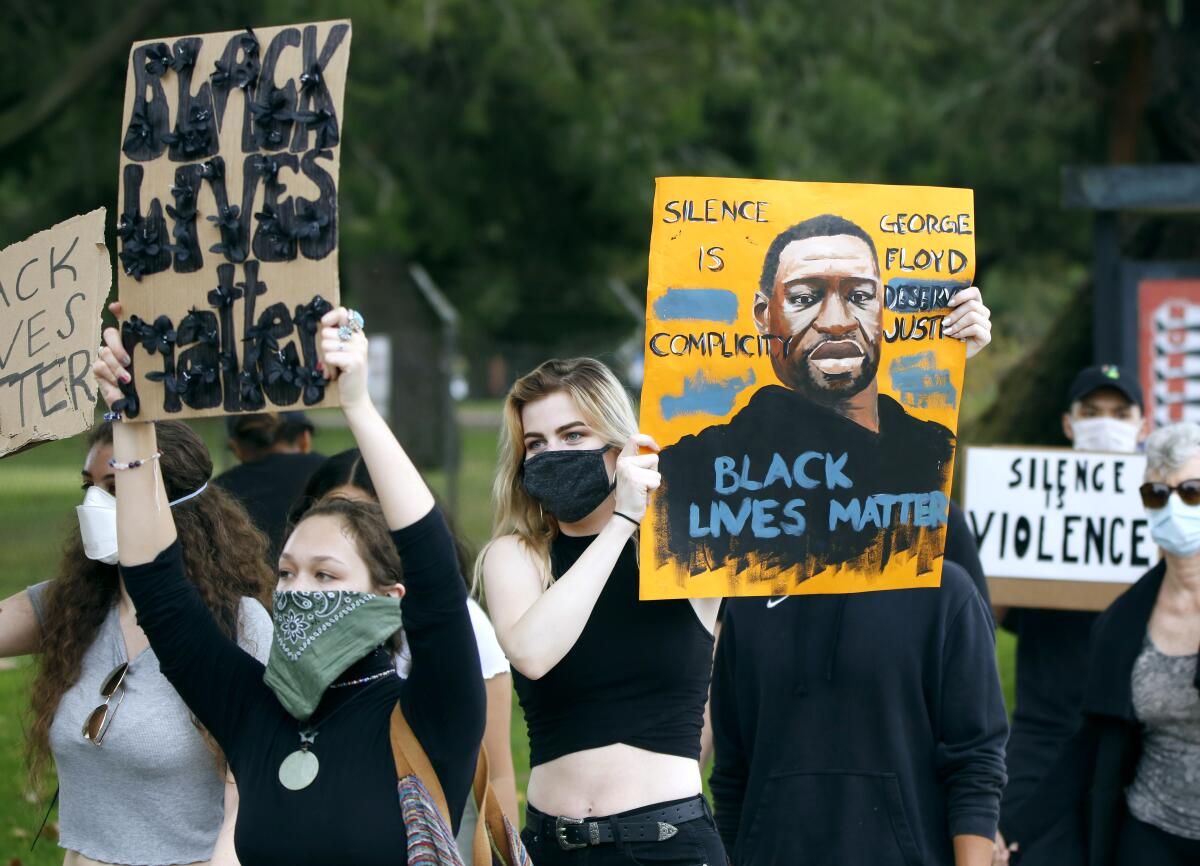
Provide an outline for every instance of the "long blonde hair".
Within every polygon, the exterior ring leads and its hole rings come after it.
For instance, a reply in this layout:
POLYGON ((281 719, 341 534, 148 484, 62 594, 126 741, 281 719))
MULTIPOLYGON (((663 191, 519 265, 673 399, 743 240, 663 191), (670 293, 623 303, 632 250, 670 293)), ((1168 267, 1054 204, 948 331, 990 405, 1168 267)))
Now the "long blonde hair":
MULTIPOLYGON (((592 358, 550 359, 515 382, 505 399, 503 425, 499 438, 498 465, 493 491, 494 520, 491 542, 505 535, 516 535, 543 566, 543 580, 547 587, 552 580, 550 569, 550 546, 558 531, 558 524, 525 489, 522 482, 525 453, 522 409, 530 403, 560 391, 569 395, 579 410, 583 421, 609 445, 620 449, 637 430, 637 422, 629 396, 620 382, 606 365, 592 358)), ((477 593, 482 582, 483 565, 490 542, 480 552, 474 567, 474 583, 477 593)))

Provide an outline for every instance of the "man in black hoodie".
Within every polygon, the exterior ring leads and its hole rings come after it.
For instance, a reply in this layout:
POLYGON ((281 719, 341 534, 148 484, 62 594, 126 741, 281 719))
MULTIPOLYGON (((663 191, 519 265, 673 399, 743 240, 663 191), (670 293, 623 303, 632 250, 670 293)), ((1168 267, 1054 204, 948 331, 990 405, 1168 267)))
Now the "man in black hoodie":
MULTIPOLYGON (((1007 721, 996 667, 992 618, 981 594, 961 566, 944 561, 941 588, 869 592, 861 594, 732 599, 728 602, 713 675, 711 710, 716 763, 710 781, 719 829, 734 866, 991 866, 1004 773, 1007 721)), ((774 443, 789 429, 797 437, 855 454, 864 482, 881 493, 943 490, 954 441, 946 428, 913 418, 875 387, 881 310, 878 266, 869 236, 848 221, 825 215, 781 234, 766 257, 757 312, 768 330, 793 325, 793 339, 773 358, 777 374, 790 388, 763 388, 736 420, 665 449, 660 464, 665 487, 703 483, 706 447, 729 448, 735 427, 742 442, 774 443)), ((766 553, 783 567, 796 563, 805 575, 864 554, 865 549, 842 549, 847 540, 832 533, 766 553)), ((896 526, 884 534, 886 552, 915 548, 930 563, 942 554, 942 527, 896 526)), ((971 355, 991 339, 985 311, 970 324, 987 332, 971 346, 971 355)), ((691 549, 703 568, 716 540, 704 539, 691 549)), ((680 515, 666 515, 668 532, 681 533, 680 515)), ((728 560, 730 551, 720 548, 715 558, 728 560)))
POLYGON ((713 676, 712 697, 715 764, 710 782, 718 827, 734 866, 824 866, 990 866, 1004 780, 1004 756, 1007 722, 997 671, 991 615, 963 568, 946 561, 940 588, 872 592, 853 595, 730 599, 728 603, 713 676))

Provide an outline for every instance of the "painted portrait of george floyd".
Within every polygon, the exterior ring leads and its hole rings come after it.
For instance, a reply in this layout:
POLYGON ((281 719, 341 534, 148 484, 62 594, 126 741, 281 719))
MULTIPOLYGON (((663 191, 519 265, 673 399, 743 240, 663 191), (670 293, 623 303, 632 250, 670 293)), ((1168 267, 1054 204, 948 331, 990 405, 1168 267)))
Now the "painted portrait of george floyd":
POLYGON ((955 292, 971 284, 974 257, 972 196, 967 190, 700 178, 659 179, 651 253, 642 427, 660 443, 662 481, 641 536, 642 598, 840 593, 939 585, 965 355, 963 344, 941 334, 940 323, 955 292))

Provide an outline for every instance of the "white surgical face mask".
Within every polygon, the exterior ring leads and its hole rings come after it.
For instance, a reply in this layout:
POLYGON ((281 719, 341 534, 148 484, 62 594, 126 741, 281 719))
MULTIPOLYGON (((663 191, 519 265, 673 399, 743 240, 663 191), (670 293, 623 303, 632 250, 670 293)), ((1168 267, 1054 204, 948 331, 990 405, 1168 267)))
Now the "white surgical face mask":
POLYGON ((1165 507, 1148 511, 1152 539, 1164 551, 1175 556, 1184 557, 1200 552, 1200 505, 1190 506, 1184 503, 1177 493, 1172 492, 1165 507))
MULTIPOLYGON (((76 508, 85 555, 90 559, 115 565, 118 561, 116 501, 115 497, 102 488, 92 485, 86 491, 83 503, 76 508)), ((170 508, 191 499, 203 492, 208 487, 206 483, 197 490, 169 503, 170 508)))
POLYGON ((86 491, 83 503, 76 508, 85 555, 90 559, 116 565, 118 558, 115 497, 100 487, 92 485, 86 491))
POLYGON ((1073 446, 1076 450, 1132 453, 1137 450, 1140 425, 1136 422, 1104 417, 1071 419, 1071 427, 1074 435, 1073 446))

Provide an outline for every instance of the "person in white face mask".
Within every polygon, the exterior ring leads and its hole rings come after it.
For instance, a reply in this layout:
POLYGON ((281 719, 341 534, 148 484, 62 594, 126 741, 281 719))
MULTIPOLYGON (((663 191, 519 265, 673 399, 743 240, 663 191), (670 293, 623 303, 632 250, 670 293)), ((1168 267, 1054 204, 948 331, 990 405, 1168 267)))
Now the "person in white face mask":
POLYGON ((1193 866, 1200 861, 1200 585, 1200 425, 1184 423, 1158 429, 1146 442, 1147 470, 1140 494, 1163 559, 1111 605, 1095 626, 1082 710, 1083 723, 1050 771, 1005 829, 1021 848, 1033 843, 1064 814, 1081 829, 1081 854, 1059 863, 1085 863, 1089 866, 1193 866))
POLYGON ((1075 378, 1068 393, 1068 409, 1063 415, 1063 433, 1077 450, 1129 453, 1136 451, 1146 437, 1148 425, 1142 410, 1142 392, 1136 378, 1136 371, 1114 365, 1101 365, 1083 369, 1075 378))
MULTIPOLYGON (((82 475, 84 494, 56 576, 0 602, 0 657, 38 654, 38 671, 31 688, 31 723, 28 729, 31 789, 43 788, 49 801, 53 786, 40 784, 52 757, 58 788, 59 845, 66 849, 64 865, 167 863, 235 864, 231 844, 238 789, 220 768, 220 756, 160 669, 117 568, 118 555, 112 426, 106 423, 91 430, 82 475)), ((224 492, 207 485, 213 466, 204 442, 182 422, 157 423, 165 492, 160 503, 173 514, 181 536, 192 540, 187 572, 225 634, 265 661, 270 651, 271 620, 262 603, 275 581, 266 562, 266 538, 251 528, 246 512, 224 492), (218 560, 213 545, 229 545, 218 560)))
MULTIPOLYGON (((1008 782, 1002 803, 1001 828, 1007 837, 1007 820, 1026 801, 1064 743, 1078 726, 1091 630, 1098 616, 1095 612, 1023 608, 995 609, 996 621, 1017 636, 1016 702, 1007 749, 1008 782)), ((1142 394, 1135 370, 1109 365, 1086 367, 1077 374, 1067 392, 1067 405, 1062 417, 1062 432, 1075 450, 1133 453, 1146 436, 1142 394)), ((1078 828, 1065 819, 1033 843, 1026 842, 1019 859, 1022 866, 1059 866, 1081 843, 1078 828)))

